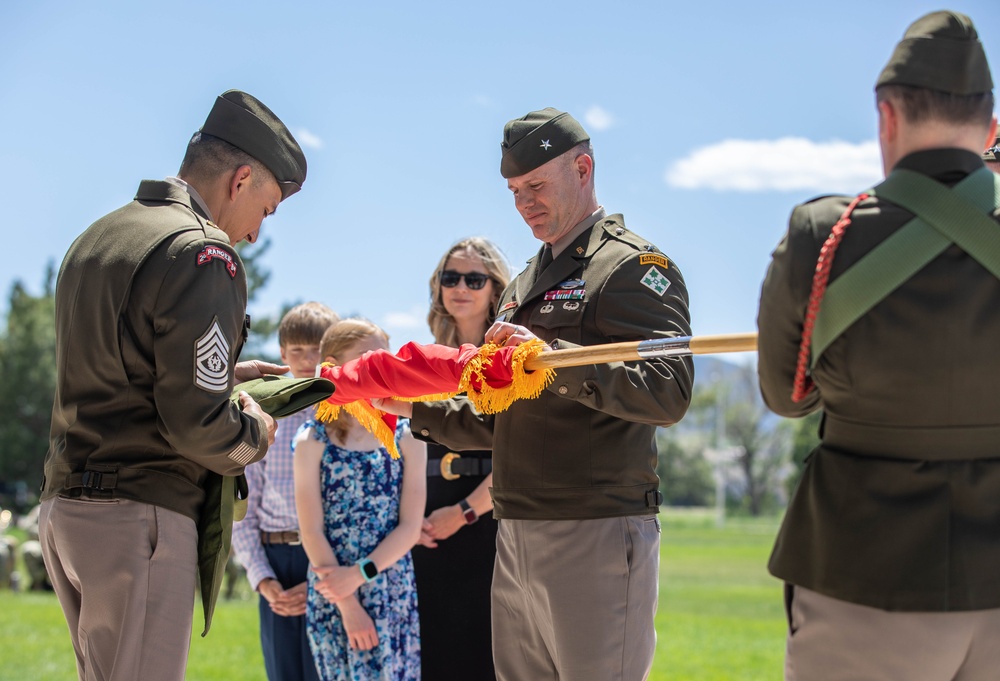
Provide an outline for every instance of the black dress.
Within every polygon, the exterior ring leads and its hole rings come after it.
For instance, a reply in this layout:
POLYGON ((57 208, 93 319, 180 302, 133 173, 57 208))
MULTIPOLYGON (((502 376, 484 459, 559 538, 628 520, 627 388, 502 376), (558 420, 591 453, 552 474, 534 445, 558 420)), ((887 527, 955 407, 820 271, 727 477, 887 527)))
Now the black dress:
MULTIPOLYGON (((488 681, 496 679, 492 654, 490 593, 496 550, 497 521, 488 512, 471 525, 465 525, 433 549, 417 545, 412 551, 417 587, 420 622, 422 677, 425 681, 488 681)), ((458 503, 472 493, 485 477, 485 473, 460 476, 450 481, 439 475, 428 475, 426 515, 437 508, 458 503)), ((439 461, 450 451, 442 445, 428 442, 428 469, 439 470, 439 461)), ((491 462, 491 451, 460 452, 462 460, 480 459, 480 471, 491 462)))

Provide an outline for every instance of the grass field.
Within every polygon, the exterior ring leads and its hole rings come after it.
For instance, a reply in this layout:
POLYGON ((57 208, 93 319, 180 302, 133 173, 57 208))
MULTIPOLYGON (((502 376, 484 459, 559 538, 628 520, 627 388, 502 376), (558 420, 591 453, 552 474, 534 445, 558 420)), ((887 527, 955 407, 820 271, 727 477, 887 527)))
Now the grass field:
MULTIPOLYGON (((661 516, 664 525, 659 604, 656 626, 658 639, 651 681, 772 681, 781 679, 785 629, 780 583, 767 575, 765 566, 777 525, 777 520, 730 519, 724 528, 716 528, 710 514, 668 512, 661 516)), ((50 594, 0 592, 0 681, 63 681, 75 678, 75 666, 67 629, 55 597, 50 594)), ((220 602, 208 638, 199 637, 200 611, 196 615, 187 678, 193 681, 211 681, 237 678, 241 681, 266 681, 258 641, 257 614, 255 598, 220 602)))

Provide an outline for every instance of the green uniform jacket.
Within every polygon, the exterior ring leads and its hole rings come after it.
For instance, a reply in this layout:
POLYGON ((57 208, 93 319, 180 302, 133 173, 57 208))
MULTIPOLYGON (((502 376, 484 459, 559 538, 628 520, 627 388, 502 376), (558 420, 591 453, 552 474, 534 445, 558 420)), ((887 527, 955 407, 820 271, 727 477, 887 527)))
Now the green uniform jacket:
MULTIPOLYGON (((796 417, 823 408, 822 445, 810 456, 779 533, 769 567, 774 576, 834 598, 888 610, 911 611, 969 610, 1000 607, 1000 341, 1000 282, 959 247, 953 245, 856 322, 823 353, 812 374, 819 389, 797 405, 790 398, 805 309, 820 248, 851 197, 825 197, 795 208, 787 234, 776 250, 762 289, 759 313, 759 372, 763 398, 777 414, 796 417)), ((883 200, 867 199, 858 206, 834 260, 830 281, 912 218, 912 214, 883 200)), ((950 186, 983 165, 978 155, 953 148, 908 154, 897 166, 919 172, 950 186)))
POLYGON ((83 493, 124 498, 164 507, 198 520, 204 497, 203 484, 209 471, 229 476, 240 474, 246 464, 263 458, 267 448, 266 428, 260 420, 239 410, 229 399, 234 384, 233 369, 247 333, 247 285, 242 263, 225 234, 196 211, 187 192, 167 182, 143 181, 133 202, 97 221, 73 243, 60 269, 56 292, 57 382, 49 450, 46 458, 42 498, 83 493))
MULTIPOLYGON (((579 519, 654 514, 658 511, 655 427, 679 422, 690 402, 694 365, 689 357, 558 369, 555 381, 536 400, 521 400, 493 418, 479 416, 461 399, 426 405, 414 404, 413 433, 457 449, 493 449, 495 517, 511 519, 579 519)), ((555 258, 536 281, 537 255, 504 291, 499 306, 499 319, 528 327, 534 334, 560 348, 690 334, 687 292, 680 271, 653 246, 625 228, 622 215, 613 215, 600 220, 555 258)))

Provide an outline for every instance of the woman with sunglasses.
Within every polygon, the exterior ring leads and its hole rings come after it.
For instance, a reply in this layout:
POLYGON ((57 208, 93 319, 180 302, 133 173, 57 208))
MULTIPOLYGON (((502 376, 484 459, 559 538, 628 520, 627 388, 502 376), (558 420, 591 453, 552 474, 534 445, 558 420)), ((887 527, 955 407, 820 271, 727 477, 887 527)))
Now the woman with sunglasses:
MULTIPOLYGON (((492 483, 491 451, 451 452, 440 444, 428 443, 427 503, 420 543, 412 552, 417 584, 423 678, 438 681, 496 678, 492 659, 490 593, 496 546, 497 521, 493 519, 489 488, 492 483)), ((509 267, 499 249, 485 238, 473 237, 458 242, 443 255, 430 280, 431 306, 427 321, 437 343, 456 347, 465 343, 483 345, 485 332, 494 319, 499 298, 510 279, 509 267)))

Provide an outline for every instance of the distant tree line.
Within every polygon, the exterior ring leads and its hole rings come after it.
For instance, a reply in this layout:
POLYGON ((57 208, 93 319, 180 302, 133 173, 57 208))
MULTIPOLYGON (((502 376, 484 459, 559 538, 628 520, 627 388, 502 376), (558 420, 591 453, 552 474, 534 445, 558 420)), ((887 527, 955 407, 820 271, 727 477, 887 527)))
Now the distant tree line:
POLYGON ((659 429, 657 440, 659 449, 658 470, 665 503, 677 506, 713 506, 716 502, 717 476, 721 476, 727 511, 757 516, 782 509, 798 481, 805 459, 818 443, 819 412, 802 419, 790 420, 776 417, 765 407, 759 394, 754 366, 743 366, 725 378, 696 382, 690 409, 681 427, 659 429))
MULTIPOLYGON (((757 390, 754 368, 747 366, 725 379, 696 383, 692 405, 681 427, 660 430, 657 437, 659 448, 658 471, 666 503, 681 506, 712 506, 715 502, 716 474, 723 474, 728 509, 755 515, 781 509, 799 477, 804 460, 816 445, 819 414, 795 421, 777 419, 764 408, 757 390), (728 453, 732 459, 723 465, 713 464, 705 453, 728 453)), ((33 503, 41 481, 43 459, 48 447, 50 419, 55 383, 54 291, 56 272, 51 262, 42 277, 42 295, 32 295, 21 281, 15 281, 10 290, 5 323, 0 329, 0 507, 33 503)), ((276 360, 269 348, 281 316, 295 303, 287 303, 275 316, 253 316, 251 336, 242 356, 276 360)), ((247 273, 250 300, 267 285, 270 273, 261 262, 271 243, 267 239, 255 245, 238 248, 247 273)))

